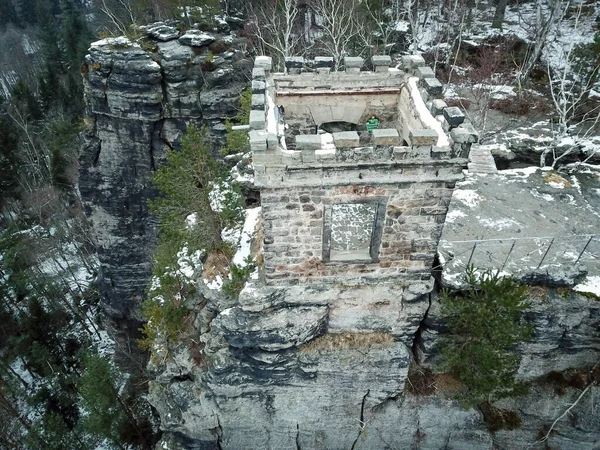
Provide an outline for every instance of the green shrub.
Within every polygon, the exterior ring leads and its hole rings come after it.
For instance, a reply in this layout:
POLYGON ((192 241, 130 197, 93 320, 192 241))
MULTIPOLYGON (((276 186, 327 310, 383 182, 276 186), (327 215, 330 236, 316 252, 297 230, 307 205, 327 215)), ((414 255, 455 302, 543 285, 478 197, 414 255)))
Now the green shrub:
POLYGON ((525 301, 527 289, 525 285, 520 285, 510 278, 501 277, 498 272, 487 270, 478 275, 473 268, 469 267, 466 272, 468 288, 456 295, 443 290, 441 306, 442 314, 449 330, 442 343, 442 357, 447 369, 456 374, 468 389, 462 400, 471 405, 486 401, 490 402, 505 397, 526 393, 526 385, 516 381, 514 377, 520 358, 515 349, 516 345, 529 339, 532 332, 532 326, 522 324, 523 313, 529 304, 525 301))
POLYGON ((249 116, 251 108, 251 101, 252 93, 250 89, 245 89, 240 96, 240 113, 232 119, 227 118, 225 124, 227 132, 226 137, 227 142, 226 146, 220 150, 220 153, 224 155, 229 155, 247 151, 248 139, 247 131, 242 131, 232 130, 233 125, 243 125, 249 123, 249 116))
POLYGON ((143 348, 153 352, 166 354, 169 345, 177 341, 184 330, 189 311, 185 304, 185 299, 194 292, 193 281, 181 269, 182 261, 189 259, 192 267, 201 264, 201 259, 212 253, 233 254, 225 248, 229 245, 221 240, 222 229, 238 226, 243 219, 243 199, 238 187, 229 185, 225 180, 227 173, 223 164, 214 157, 206 137, 206 132, 191 126, 183 138, 181 151, 171 150, 167 152, 167 162, 154 173, 153 182, 159 193, 159 197, 149 202, 151 212, 158 216, 160 225, 159 242, 154 255, 153 284, 148 293, 148 297, 141 306, 141 312, 146 321, 141 331, 145 337, 137 343, 143 348), (196 215, 198 223, 190 224, 187 219, 192 214, 196 215), (217 211, 213 210, 215 203, 219 204, 217 211))
POLYGON ((230 271, 230 278, 223 283, 222 291, 233 297, 237 297, 243 288, 247 280, 257 267, 251 256, 247 256, 244 267, 241 265, 231 264, 229 269, 230 271))

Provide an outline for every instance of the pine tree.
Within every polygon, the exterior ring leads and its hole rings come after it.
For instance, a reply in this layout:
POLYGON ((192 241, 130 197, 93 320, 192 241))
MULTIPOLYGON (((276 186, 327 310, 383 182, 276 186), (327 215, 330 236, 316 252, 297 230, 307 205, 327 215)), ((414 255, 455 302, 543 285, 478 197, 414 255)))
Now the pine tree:
POLYGON ((468 288, 454 296, 447 291, 442 292, 442 315, 450 332, 443 339, 442 354, 446 367, 458 376, 468 389, 464 399, 467 403, 474 404, 484 401, 493 401, 507 396, 523 394, 526 389, 525 384, 515 381, 514 375, 520 358, 514 347, 518 344, 529 339, 532 332, 531 326, 522 324, 523 313, 528 306, 526 300, 526 286, 517 284, 513 279, 500 276, 498 272, 487 270, 478 276, 473 268, 469 267, 466 272, 468 288))

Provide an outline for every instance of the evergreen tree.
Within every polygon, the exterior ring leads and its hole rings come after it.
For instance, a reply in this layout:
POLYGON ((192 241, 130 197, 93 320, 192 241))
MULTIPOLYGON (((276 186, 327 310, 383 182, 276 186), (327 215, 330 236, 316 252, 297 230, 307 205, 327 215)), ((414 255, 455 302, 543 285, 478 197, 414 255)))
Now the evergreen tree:
POLYGON ((526 300, 526 286, 520 285, 510 278, 501 277, 498 272, 487 270, 478 276, 473 268, 469 267, 466 272, 468 288, 453 296, 447 291, 442 292, 442 314, 449 330, 442 345, 442 355, 448 369, 457 375, 468 389, 464 401, 474 404, 484 401, 491 401, 508 396, 523 394, 527 386, 516 381, 514 376, 520 357, 513 347, 531 337, 532 327, 522 324, 523 313, 528 306, 526 300))

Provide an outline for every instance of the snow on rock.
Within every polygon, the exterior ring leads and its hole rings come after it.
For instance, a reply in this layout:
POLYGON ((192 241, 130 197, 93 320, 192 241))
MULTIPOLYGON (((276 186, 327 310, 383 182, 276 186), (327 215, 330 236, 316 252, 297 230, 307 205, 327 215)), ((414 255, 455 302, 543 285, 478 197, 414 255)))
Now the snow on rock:
POLYGON ((561 183, 561 189, 549 184, 549 173, 557 184, 559 179, 555 173, 531 167, 502 171, 495 175, 483 175, 471 176, 464 182, 458 183, 452 197, 438 250, 443 266, 442 283, 451 287, 460 287, 464 281, 465 266, 469 263, 480 269, 501 270, 520 279, 557 285, 572 283, 586 270, 591 277, 600 275, 600 262, 594 255, 600 254, 600 239, 597 235, 600 228, 600 199, 596 192, 598 180, 596 175, 585 171, 572 173, 568 183, 561 183))
POLYGON ((589 293, 594 295, 600 298, 600 276, 589 276, 581 283, 577 285, 572 289, 575 291, 585 293, 589 293))
POLYGON ((193 213, 189 215, 185 218, 186 227, 191 230, 196 226, 198 217, 197 213, 193 213))
POLYGON ((422 123, 426 127, 435 130, 438 134, 438 139, 437 146, 442 147, 450 146, 448 138, 441 125, 433 116, 425 104, 419 92, 417 84, 419 79, 416 77, 410 77, 408 81, 409 91, 422 123))
POLYGON ((251 243, 254 236, 259 217, 260 217, 261 207, 246 209, 246 217, 236 253, 232 261, 235 264, 242 267, 246 265, 247 258, 251 255, 251 243))
POLYGON ((202 250, 197 250, 190 254, 188 254, 188 247, 184 246, 177 254, 177 260, 178 270, 179 274, 183 275, 188 281, 192 281, 197 270, 200 270, 202 267, 202 257, 204 253, 202 250))
POLYGON ((476 191, 467 189, 459 189, 454 192, 453 197, 467 206, 472 208, 478 205, 481 198, 476 191))

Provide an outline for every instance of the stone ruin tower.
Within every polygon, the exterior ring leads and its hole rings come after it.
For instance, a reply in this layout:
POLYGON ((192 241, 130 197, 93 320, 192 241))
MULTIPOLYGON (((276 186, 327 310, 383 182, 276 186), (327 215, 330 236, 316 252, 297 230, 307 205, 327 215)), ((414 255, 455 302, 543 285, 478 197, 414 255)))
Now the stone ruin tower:
POLYGON ((477 134, 458 107, 449 107, 441 100, 442 86, 420 56, 404 56, 401 68, 391 68, 390 56, 374 56, 374 72, 361 71, 363 58, 344 58, 345 72, 331 72, 333 58, 317 57, 309 71, 302 58, 287 58, 287 74, 271 73, 271 60, 267 57, 257 57, 253 71, 250 140, 255 172, 255 185, 261 191, 265 281, 270 285, 323 284, 370 285, 393 284, 396 297, 403 297, 403 291, 426 293, 431 287, 431 269, 454 184, 462 179, 470 144, 476 142, 477 134))
POLYGON ((345 72, 332 72, 333 58, 321 57, 309 63, 297 57, 286 60, 287 74, 273 73, 270 57, 257 57, 252 76, 252 105, 249 134, 255 173, 255 185, 261 191, 262 220, 257 234, 263 257, 261 277, 243 290, 238 300, 216 315, 201 338, 210 362, 206 373, 192 382, 199 397, 173 428, 203 444, 218 436, 220 448, 292 449, 409 448, 417 425, 414 411, 395 401, 402 394, 413 352, 419 343, 419 326, 430 306, 429 296, 434 284, 431 271, 452 191, 467 164, 466 155, 478 136, 457 107, 447 107, 440 99, 442 86, 420 56, 403 57, 401 68, 392 68, 390 56, 373 57, 374 72, 362 71, 362 58, 344 58, 345 72), (410 431, 402 432, 399 427, 403 422, 410 431))

